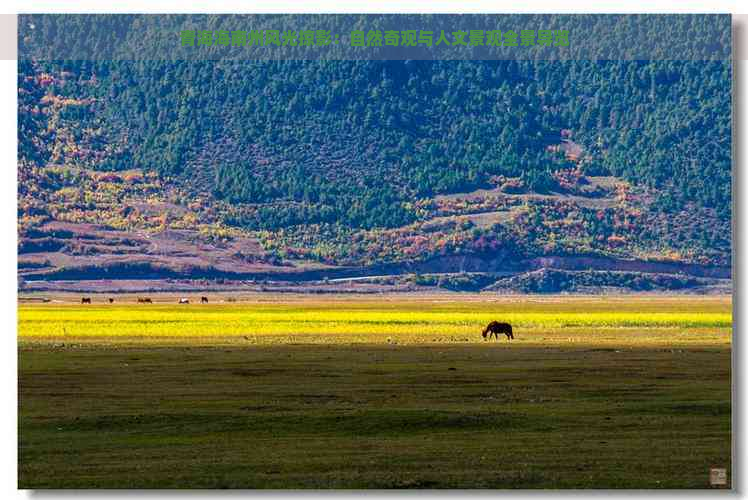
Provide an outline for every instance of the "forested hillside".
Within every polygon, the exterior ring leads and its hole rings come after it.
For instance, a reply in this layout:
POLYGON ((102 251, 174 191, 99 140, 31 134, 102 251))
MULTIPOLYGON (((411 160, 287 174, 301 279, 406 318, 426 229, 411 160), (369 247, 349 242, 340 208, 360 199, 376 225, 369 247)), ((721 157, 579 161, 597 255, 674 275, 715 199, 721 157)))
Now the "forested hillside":
MULTIPOLYGON (((295 267, 314 262, 328 266, 366 266, 470 255, 491 259, 498 255, 508 263, 545 256, 594 256, 729 266, 731 250, 731 63, 726 60, 595 61, 545 61, 541 60, 449 61, 67 61, 19 60, 19 208, 21 241, 55 238, 46 227, 53 223, 100 225, 111 230, 165 234, 170 230, 193 231, 196 242, 229 244, 239 238, 254 242, 241 258, 295 267)), ((36 246, 26 259, 38 277, 73 263, 82 250, 64 241, 50 247, 67 256, 44 257, 36 246)), ((142 248, 138 259, 155 253, 142 248)))

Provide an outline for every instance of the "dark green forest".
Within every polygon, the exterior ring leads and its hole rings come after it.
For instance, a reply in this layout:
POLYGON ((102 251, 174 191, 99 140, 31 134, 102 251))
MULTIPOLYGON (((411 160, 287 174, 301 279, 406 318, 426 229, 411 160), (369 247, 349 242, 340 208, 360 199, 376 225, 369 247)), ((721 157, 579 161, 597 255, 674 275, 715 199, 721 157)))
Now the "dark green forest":
MULTIPOLYGON (((21 79, 37 64, 45 71, 63 71, 75 75, 78 81, 49 90, 63 96, 96 98, 96 104, 71 107, 60 117, 82 130, 92 122, 104 125, 116 152, 89 166, 102 170, 122 170, 136 166, 181 179, 230 202, 262 203, 290 199, 304 204, 307 210, 279 223, 343 220, 359 227, 400 226, 410 221, 402 201, 442 193, 463 192, 486 186, 491 176, 522 177, 531 191, 543 192, 554 188, 551 173, 567 161, 548 151, 548 146, 559 142, 561 129, 570 129, 592 157, 583 165, 587 173, 613 175, 663 191, 662 208, 667 211, 693 201, 729 217, 731 194, 731 66, 725 61, 634 62, 422 61, 138 62, 99 62, 21 63, 21 79)), ((22 122, 20 157, 43 161, 50 151, 32 144, 22 122)), ((267 214, 267 225, 280 224, 267 214)))

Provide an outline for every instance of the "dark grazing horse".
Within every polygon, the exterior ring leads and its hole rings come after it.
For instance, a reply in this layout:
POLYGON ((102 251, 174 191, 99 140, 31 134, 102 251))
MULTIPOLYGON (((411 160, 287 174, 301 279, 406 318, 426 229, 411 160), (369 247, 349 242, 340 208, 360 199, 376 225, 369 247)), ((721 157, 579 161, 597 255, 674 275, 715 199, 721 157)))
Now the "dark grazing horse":
POLYGON ((137 298, 138 303, 152 303, 152 301, 150 298, 146 297, 138 297, 138 300, 137 298))
POLYGON ((108 301, 110 304, 114 303, 114 299, 113 298, 109 298, 108 301))
POLYGON ((201 299, 201 303, 206 304, 208 303, 208 298, 206 296, 202 296, 201 299))
POLYGON ((90 297, 83 297, 81 300, 81 304, 91 304, 92 302, 90 297))
POLYGON ((488 336, 489 340, 492 334, 493 334, 497 341, 499 334, 505 334, 508 340, 514 339, 512 328, 509 323, 502 323, 495 321, 490 322, 484 330, 483 329, 482 335, 485 340, 488 336))

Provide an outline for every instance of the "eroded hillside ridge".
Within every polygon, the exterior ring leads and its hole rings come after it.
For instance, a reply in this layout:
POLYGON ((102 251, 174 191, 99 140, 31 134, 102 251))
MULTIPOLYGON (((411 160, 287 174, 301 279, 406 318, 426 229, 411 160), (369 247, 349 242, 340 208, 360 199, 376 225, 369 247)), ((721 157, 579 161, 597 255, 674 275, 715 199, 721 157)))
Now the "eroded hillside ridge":
MULTIPOLYGON (((22 288, 35 289, 94 280, 148 280, 155 289, 160 281, 196 279, 203 288, 224 281, 250 281, 321 282, 377 276, 400 276, 399 282, 446 287, 468 273, 488 274, 477 283, 488 288, 506 276, 542 269, 680 275, 709 280, 729 280, 731 256, 731 171, 730 62, 720 61, 547 62, 515 61, 192 61, 174 62, 138 61, 19 61, 19 274, 22 288), (437 273, 445 278, 429 280, 417 275, 437 273)), ((615 274, 599 282, 629 290, 631 281, 615 274)), ((597 281, 573 275, 581 288, 597 281)), ((655 280, 658 288, 668 289, 669 280, 655 280)), ((688 287, 712 286, 697 279, 688 287)))

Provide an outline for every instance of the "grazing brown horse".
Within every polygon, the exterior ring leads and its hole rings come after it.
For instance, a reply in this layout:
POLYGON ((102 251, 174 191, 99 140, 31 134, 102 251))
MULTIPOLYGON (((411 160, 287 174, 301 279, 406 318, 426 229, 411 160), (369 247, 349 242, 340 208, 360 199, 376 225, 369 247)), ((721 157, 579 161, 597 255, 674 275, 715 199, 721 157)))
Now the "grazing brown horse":
POLYGON ((114 299, 113 298, 109 298, 108 301, 110 304, 114 303, 114 299))
POLYGON ((83 297, 81 300, 81 304, 91 304, 92 302, 90 297, 83 297))
POLYGON ((206 304, 208 303, 208 298, 204 296, 202 296, 201 299, 201 303, 206 304))
POLYGON ((137 303, 152 303, 152 300, 149 298, 145 297, 138 297, 137 301, 139 302, 137 303))
POLYGON ((510 340, 514 338, 512 328, 509 323, 502 323, 495 321, 490 322, 484 330, 483 329, 482 335, 484 339, 489 338, 489 340, 492 334, 493 334, 497 341, 498 339, 498 335, 502 333, 506 335, 507 339, 510 340))

